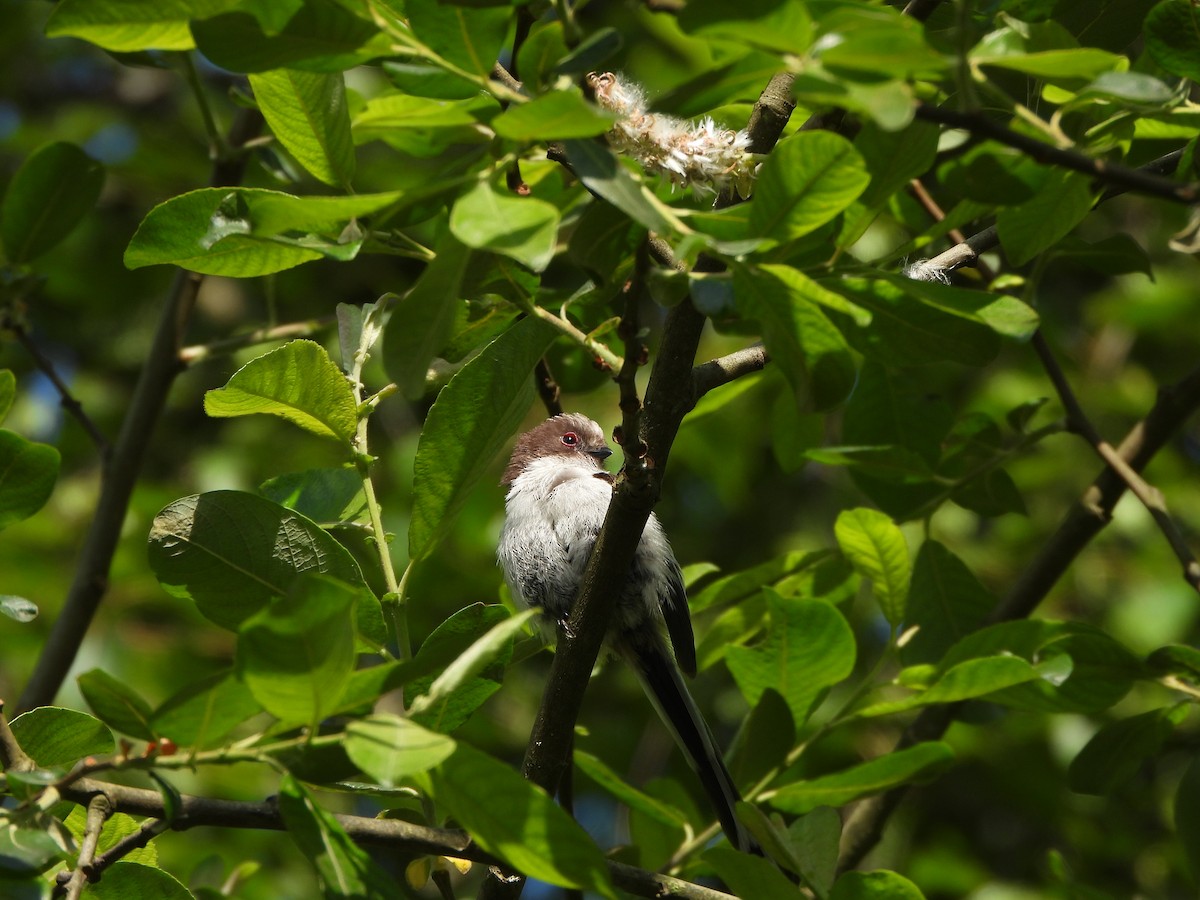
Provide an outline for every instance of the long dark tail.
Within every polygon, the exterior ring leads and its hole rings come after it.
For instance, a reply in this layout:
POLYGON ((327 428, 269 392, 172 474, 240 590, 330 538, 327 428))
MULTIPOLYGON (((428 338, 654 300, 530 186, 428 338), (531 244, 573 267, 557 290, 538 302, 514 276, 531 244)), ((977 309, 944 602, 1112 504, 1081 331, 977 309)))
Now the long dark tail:
POLYGON ((722 754, 695 702, 686 687, 682 675, 661 638, 640 635, 632 640, 627 636, 619 648, 634 669, 663 720, 667 724, 710 799, 725 835, 735 847, 746 852, 762 853, 757 843, 737 818, 734 807, 741 797, 723 760, 722 754))

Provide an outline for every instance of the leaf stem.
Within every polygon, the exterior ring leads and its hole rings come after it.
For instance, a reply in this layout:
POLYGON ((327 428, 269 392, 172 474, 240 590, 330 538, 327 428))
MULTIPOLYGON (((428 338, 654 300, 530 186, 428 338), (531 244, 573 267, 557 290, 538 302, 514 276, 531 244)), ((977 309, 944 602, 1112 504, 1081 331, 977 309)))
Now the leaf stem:
POLYGON ((205 132, 208 138, 210 159, 215 160, 225 159, 230 151, 230 147, 217 125, 215 116, 209 103, 191 53, 185 52, 181 54, 185 77, 192 92, 196 99, 203 121, 205 132))

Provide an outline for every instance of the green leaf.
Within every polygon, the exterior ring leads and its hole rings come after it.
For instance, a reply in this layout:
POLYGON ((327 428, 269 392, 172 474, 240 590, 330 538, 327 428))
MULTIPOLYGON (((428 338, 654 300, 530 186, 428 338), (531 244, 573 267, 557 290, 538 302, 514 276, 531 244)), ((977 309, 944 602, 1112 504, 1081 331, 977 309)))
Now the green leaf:
POLYGON ((0 594, 0 613, 16 621, 24 623, 32 621, 39 613, 38 607, 31 601, 25 598, 13 595, 0 594))
POLYGON ((100 900, 192 900, 193 894, 171 874, 155 866, 125 860, 121 860, 105 869, 103 879, 89 883, 86 896, 100 900))
POLYGON ((171 264, 205 274, 248 277, 274 273, 323 256, 342 257, 356 253, 358 244, 337 244, 338 236, 351 219, 376 213, 401 199, 403 192, 335 197, 299 197, 276 191, 245 188, 207 188, 179 195, 153 208, 139 226, 124 254, 124 263, 130 269, 159 264, 171 264))
POLYGON ((859 717, 875 717, 941 703, 951 703, 988 695, 1041 677, 1041 672, 1025 660, 1014 656, 995 656, 965 660, 946 670, 929 689, 905 699, 873 704, 856 712, 859 717))
POLYGON ((452 738, 428 730, 408 719, 389 714, 377 714, 350 723, 346 730, 345 750, 355 765, 383 786, 393 787, 409 776, 427 771, 445 760, 454 752, 456 745, 452 738))
POLYGON ((194 45, 187 23, 194 12, 210 7, 218 10, 223 4, 219 2, 197 3, 189 0, 61 0, 46 23, 46 34, 50 37, 77 37, 114 52, 132 52, 151 49, 162 50, 190 50, 194 45))
POLYGON ((204 402, 205 412, 212 417, 234 417, 261 413, 276 415, 320 436, 332 438, 348 446, 354 439, 358 421, 354 394, 349 382, 321 345, 307 340, 295 340, 251 361, 236 372, 224 387, 208 391, 204 402))
POLYGON ((278 476, 263 483, 259 489, 261 494, 269 500, 294 511, 323 526, 337 524, 355 519, 363 512, 365 505, 362 476, 351 467, 332 469, 314 469, 278 476))
POLYGON ((854 636, 846 620, 836 608, 825 602, 783 597, 770 588, 763 588, 771 612, 772 624, 763 642, 751 648, 733 646, 726 653, 727 664, 742 694, 751 705, 757 704, 766 688, 774 689, 786 700, 797 729, 806 721, 814 704, 825 688, 841 681, 852 673, 855 656, 854 636))
POLYGON ((854 146, 862 156, 870 176, 870 183, 847 214, 838 242, 839 246, 846 247, 858 240, 870 224, 895 193, 913 179, 926 173, 933 165, 937 148, 939 129, 930 123, 914 122, 900 130, 885 130, 875 123, 868 122, 854 139, 854 146))
POLYGON ((1059 169, 1050 173, 1039 192, 1031 199, 1015 207, 1002 208, 997 214, 997 227, 1000 241, 1011 265, 1022 265, 1066 236, 1091 210, 1094 198, 1091 178, 1080 173, 1059 169))
POLYGON ((534 98, 526 103, 511 106, 491 123, 496 135, 520 142, 590 137, 608 132, 615 120, 615 116, 587 102, 580 94, 573 91, 554 91, 534 98))
POLYGON ((866 508, 842 511, 835 524, 835 535, 840 548, 860 576, 871 580, 873 592, 888 622, 895 628, 904 620, 911 575, 911 564, 908 548, 902 533, 886 514, 866 508))
POLYGON ((416 399, 424 394, 428 370, 431 362, 450 340, 460 305, 463 278, 472 252, 451 234, 447 234, 439 241, 435 258, 428 264, 414 285, 396 304, 387 326, 383 349, 383 358, 386 372, 399 386, 406 397, 416 399))
POLYGON ((995 600, 965 564, 944 545, 934 540, 926 540, 919 550, 913 573, 905 622, 908 627, 917 626, 918 630, 904 646, 901 652, 906 664, 937 661, 952 644, 983 624, 995 600))
POLYGON ((787 813, 802 814, 822 806, 839 807, 856 799, 881 793, 893 787, 932 777, 947 768, 954 761, 954 751, 946 743, 931 741, 896 751, 836 773, 805 781, 798 781, 764 795, 764 799, 773 806, 787 813))
POLYGON ((410 714, 419 715, 444 700, 491 665, 500 655, 511 653, 512 641, 532 618, 540 614, 540 609, 526 609, 495 625, 452 663, 435 679, 427 692, 417 697, 411 704, 410 714))
POLYGON ((1042 665, 1051 664, 1055 656, 1066 656, 1070 662, 1069 677, 1052 681, 1042 678, 1001 692, 989 699, 1016 708, 1058 712, 1069 711, 1097 711, 1110 707, 1129 691, 1135 678, 1145 675, 1141 662, 1126 648, 1100 629, 1080 623, 1071 623, 1028 620, 998 624, 972 632, 947 651, 939 666, 944 670, 965 659, 1009 653, 1042 665))
POLYGON ((687 233, 691 231, 680 220, 672 209, 660 201, 644 184, 622 165, 610 149, 598 142, 578 140, 564 141, 565 152, 573 170, 588 189, 611 204, 637 223, 660 234, 687 233))
POLYGON ((924 895, 914 883, 893 871, 880 870, 871 872, 851 871, 844 873, 837 881, 829 895, 829 900, 924 900, 924 895))
POLYGON ((547 202, 531 196, 520 196, 500 192, 487 181, 480 181, 456 200, 450 216, 450 231, 464 244, 471 248, 488 250, 511 257, 536 272, 544 270, 553 258, 560 218, 557 208, 547 202))
POLYGON ((696 2, 685 5, 678 16, 679 27, 685 32, 716 41, 730 41, 740 46, 745 44, 797 55, 807 50, 812 39, 812 22, 804 4, 795 0, 745 0, 736 4, 696 2))
MULTIPOLYGON (((734 292, 739 307, 745 316, 759 322, 767 349, 790 383, 801 409, 808 411, 825 411, 837 406, 848 397, 855 383, 856 365, 845 339, 812 299, 816 295, 832 294, 795 269, 785 266, 763 266, 753 270, 737 264, 734 268, 734 292)), ((852 306, 833 294, 834 299, 846 308, 852 306)))
POLYGON ((237 674, 264 709, 282 720, 307 722, 315 727, 326 714, 335 709, 354 668, 355 652, 353 609, 359 590, 332 578, 313 575, 296 580, 286 594, 247 618, 240 626, 237 645, 237 674))
POLYGON ((304 573, 322 573, 354 585, 362 584, 362 576, 352 556, 340 544, 307 518, 255 495, 233 491, 218 491, 182 498, 167 506, 156 516, 149 537, 149 562, 162 587, 172 596, 195 601, 200 612, 218 625, 233 630, 274 598, 284 596, 304 573))
POLYGON ((780 142, 764 162, 758 176, 751 205, 749 233, 783 242, 808 234, 831 220, 862 194, 870 181, 865 162, 849 141, 829 131, 812 130, 798 133, 780 142))
POLYGON ((487 7, 470 7, 440 3, 435 0, 405 0, 404 9, 415 37, 448 61, 476 76, 483 77, 488 75, 495 63, 508 30, 509 21, 513 14, 512 8, 506 5, 487 7))
POLYGON ((16 379, 14 373, 8 369, 0 369, 0 424, 4 421, 10 411, 15 400, 16 392, 16 379))
POLYGON ((41 509, 52 493, 59 469, 60 455, 56 449, 48 445, 29 441, 8 430, 0 429, 0 529, 28 518, 41 509))
MULTIPOLYGON (((288 68, 337 73, 375 58, 390 56, 393 51, 391 38, 372 22, 356 15, 335 0, 304 0, 279 28, 264 25, 260 19, 261 11, 231 11, 192 22, 191 30, 197 47, 212 63, 230 71, 248 73, 288 68)), ((259 6, 268 10, 272 4, 269 0, 259 6)))
POLYGON ((842 824, 841 816, 833 808, 822 806, 793 820, 788 829, 805 880, 819 890, 828 891, 833 884, 836 875, 842 824))
POLYGON ((234 729, 262 711, 262 707, 243 683, 236 678, 231 670, 225 670, 201 679, 186 686, 160 705, 151 717, 151 724, 155 732, 174 741, 181 747, 203 747, 213 746, 234 729))
POLYGON ((1200 676, 1200 650, 1188 645, 1176 644, 1158 648, 1147 657, 1146 664, 1150 671, 1157 675, 1181 674, 1193 679, 1200 676))
POLYGON ((152 712, 148 703, 132 688, 100 669, 95 669, 78 676, 77 681, 80 691, 97 716, 107 724, 118 731, 134 737, 152 741, 158 736, 151 723, 152 712))
POLYGON ((421 776, 440 808, 448 812, 484 850, 499 857, 520 873, 559 886, 590 890, 616 900, 603 855, 584 831, 545 792, 520 776, 517 772, 470 746, 459 744, 453 755, 427 775, 421 776))
POLYGON ((772 861, 764 857, 747 854, 726 846, 717 846, 704 851, 703 860, 714 868, 719 876, 737 896, 759 900, 794 900, 801 896, 797 888, 772 861))
POLYGON ((73 144, 62 142, 45 144, 28 157, 12 177, 0 208, 0 239, 9 262, 22 266, 51 249, 70 233, 91 210, 99 197, 104 181, 104 168, 73 144))
POLYGON ((48 706, 36 708, 17 717, 11 723, 11 729, 23 751, 42 768, 68 766, 88 756, 107 754, 116 750, 113 735, 105 724, 89 715, 75 710, 48 706))
POLYGON ((1051 252, 1055 259, 1062 258, 1107 275, 1118 275, 1138 272, 1154 277, 1148 253, 1128 234, 1116 234, 1095 242, 1088 242, 1069 236, 1061 241, 1051 252))
POLYGON ((668 804, 637 789, 630 785, 600 758, 579 749, 574 750, 574 762, 577 768, 603 790, 625 805, 632 811, 636 811, 668 827, 683 827, 688 823, 683 813, 668 804))
POLYGON ((783 768, 787 754, 795 747, 795 731, 791 711, 786 702, 776 690, 769 688, 764 690, 746 720, 742 732, 732 750, 732 757, 729 761, 729 769, 735 784, 753 784, 777 768, 783 768))
POLYGON ((1063 79, 1093 79, 1116 68, 1125 62, 1124 57, 1093 48, 1071 48, 1067 49, 999 55, 982 54, 970 56, 975 64, 1008 69, 1050 80, 1063 79))
POLYGON ((281 781, 277 803, 284 824, 303 856, 313 863, 324 898, 331 900, 365 900, 369 898, 395 896, 398 889, 396 884, 371 857, 367 852, 350 838, 334 816, 319 805, 308 791, 289 773, 281 781))
POLYGON ((884 76, 899 79, 935 75, 946 67, 946 60, 926 44, 922 27, 915 19, 901 16, 897 10, 880 9, 878 15, 845 14, 825 19, 819 24, 830 33, 819 43, 820 49, 817 58, 824 67, 835 73, 848 75, 852 82, 856 80, 874 81, 884 76))
POLYGON ((1106 724, 1088 742, 1071 762, 1068 771, 1070 789, 1079 793, 1104 795, 1112 793, 1131 778, 1140 769, 1147 759, 1156 755, 1189 713, 1188 705, 1182 703, 1133 716, 1106 724))
MULTIPOLYGON (((820 284, 846 296, 851 302, 871 313, 871 323, 862 327, 840 326, 851 344, 866 356, 886 365, 926 365, 936 361, 953 361, 964 365, 983 366, 995 356, 1000 346, 996 331, 978 319, 972 308, 950 308, 929 298, 936 295, 912 288, 919 283, 900 278, 846 276, 839 279, 821 280, 820 284)), ((995 299, 992 295, 961 290, 961 294, 975 294, 974 308, 995 299)))
POLYGON ((409 538, 409 556, 414 561, 428 555, 474 487, 488 470, 492 460, 522 420, 534 398, 535 390, 531 373, 557 333, 550 326, 533 317, 519 321, 490 344, 456 374, 438 396, 427 417, 414 462, 414 493, 409 538))
POLYGON ((279 69, 248 76, 250 84, 265 120, 281 143, 307 171, 323 182, 335 187, 348 188, 355 172, 355 158, 343 74, 321 74, 292 69, 279 69))
POLYGON ((1193 757, 1178 785, 1174 800, 1174 822, 1178 838, 1193 878, 1200 878, 1200 757, 1193 757))

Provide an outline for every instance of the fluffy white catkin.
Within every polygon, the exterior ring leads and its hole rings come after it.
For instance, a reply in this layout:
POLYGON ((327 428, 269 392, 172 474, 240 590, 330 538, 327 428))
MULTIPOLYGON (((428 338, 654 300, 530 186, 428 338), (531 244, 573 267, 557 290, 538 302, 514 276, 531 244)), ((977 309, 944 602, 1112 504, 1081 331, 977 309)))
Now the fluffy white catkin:
POLYGON ((747 132, 720 128, 709 116, 692 123, 672 116, 652 113, 647 110, 645 96, 640 87, 609 72, 593 73, 586 76, 598 105, 620 117, 608 135, 609 142, 617 151, 638 160, 649 173, 665 175, 674 185, 691 188, 698 193, 708 193, 734 186, 742 197, 750 196, 757 164, 747 149, 751 140, 747 132))

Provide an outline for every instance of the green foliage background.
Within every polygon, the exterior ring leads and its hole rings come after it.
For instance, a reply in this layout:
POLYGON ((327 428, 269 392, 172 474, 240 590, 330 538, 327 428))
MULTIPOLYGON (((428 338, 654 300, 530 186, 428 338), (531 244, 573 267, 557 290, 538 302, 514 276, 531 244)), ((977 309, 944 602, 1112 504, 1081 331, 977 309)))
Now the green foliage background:
MULTIPOLYGON (((765 340, 771 363, 706 395, 682 423, 656 509, 688 574, 702 670, 694 689, 744 789, 778 766, 764 810, 782 813, 818 896, 969 898, 1194 896, 1200 856, 1195 724, 1197 596, 1151 515, 1129 496, 1036 610, 1035 624, 968 638, 1023 575, 1102 467, 1087 443, 1062 428, 1063 408, 1028 339, 1037 322, 1095 428, 1114 445, 1198 359, 1194 206, 1131 193, 1095 204, 1112 184, 913 114, 922 105, 974 112, 1013 131, 1135 168, 1182 147, 1176 181, 1195 183, 1197 10, 1185 0, 1009 0, 937 3, 924 26, 888 3, 799 2, 577 5, 562 25, 564 5, 307 0, 151 3, 5 4, 0 53, 0 177, 4 182, 4 322, 30 336, 104 435, 118 434, 179 267, 206 274, 182 343, 193 348, 146 446, 99 612, 54 704, 95 715, 135 744, 163 735, 163 701, 238 664, 238 675, 203 685, 230 722, 212 748, 282 722, 260 748, 322 720, 335 739, 306 751, 264 750, 288 775, 260 762, 163 769, 180 792, 252 802, 277 793, 292 836, 237 828, 164 835, 126 865, 159 866, 200 896, 252 862, 234 897, 346 896, 307 840, 336 832, 323 810, 372 816, 382 807, 436 827, 451 818, 498 854, 489 803, 551 825, 521 829, 505 858, 520 869, 554 848, 559 814, 494 771, 520 764, 550 658, 514 636, 493 554, 502 516, 501 447, 546 414, 533 392, 532 362, 544 353, 567 406, 612 427, 621 420, 616 387, 576 338, 585 330, 618 360, 625 349, 614 327, 647 225, 690 267, 707 251, 733 274, 687 277, 655 263, 640 310, 652 368, 671 306, 693 302, 709 319, 697 363, 765 340), (394 382, 369 417, 370 471, 424 670, 404 679, 410 704, 470 639, 491 633, 485 668, 411 719, 364 719, 380 688, 350 681, 352 659, 388 642, 386 589, 355 483, 325 523, 358 519, 311 538, 347 548, 345 568, 253 600, 232 588, 207 601, 181 583, 155 516, 194 494, 231 522, 270 520, 295 502, 292 474, 320 468, 353 473, 358 402, 394 382), (674 189, 593 142, 613 121, 577 89, 592 68, 642 84, 655 112, 742 127, 775 73, 793 71, 796 109, 749 202, 713 214, 711 194, 674 189), (950 286, 903 280, 902 265, 953 244, 907 188, 915 176, 967 235, 997 222, 1002 251, 986 256, 997 281, 963 268, 950 286), (831 877, 839 820, 870 780, 883 787, 916 782, 863 867, 897 875, 831 877), (363 370, 364 395, 346 389, 334 309, 367 304, 392 294, 391 320, 363 370), (257 97, 273 139, 251 145, 241 190, 207 186, 215 137, 257 97), (326 693, 299 704, 281 674, 297 634, 320 637, 310 669, 326 693), (918 708, 965 699, 941 742, 893 750, 918 708), (310 342, 223 348, 213 342, 286 322, 310 342), (332 778, 411 786, 429 802, 320 789, 332 778), (535 99, 524 104, 486 76, 498 57, 511 67, 535 99), (833 107, 847 110, 846 139, 798 126, 833 107), (574 337, 543 323, 567 304, 574 337), (265 393, 305 414, 266 415, 265 393), (529 196, 505 187, 516 159, 529 196), (573 173, 545 150, 563 139, 573 173), (440 464, 417 460, 422 431, 440 464), (476 369, 456 367, 494 339, 476 369)), ((18 340, 0 342, 0 422, 7 445, 37 455, 36 474, 0 500, 0 593, 40 607, 31 623, 0 616, 0 693, 12 715, 68 594, 100 496, 100 453, 18 340)), ((683 840, 676 809, 699 831, 711 820, 682 761, 629 674, 606 664, 590 686, 577 750, 577 812, 603 849, 644 868, 659 868, 683 840), (668 815, 620 779, 668 804, 668 815)), ((1200 529, 1196 429, 1187 423, 1147 469, 1188 544, 1200 529)), ((769 872, 753 882, 743 859, 692 852, 679 871, 683 878, 721 876, 741 897, 796 895, 769 872)), ((79 740, 42 766, 61 770, 105 744, 104 726, 63 713, 52 730, 79 740)), ((604 887, 596 855, 540 875, 604 887)), ((106 883, 148 884, 166 875, 114 869, 106 883)), ((369 869, 359 894, 393 882, 369 869)), ((377 855, 393 876, 410 856, 377 855)), ((39 868, 74 863, 51 852, 39 868)))

